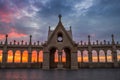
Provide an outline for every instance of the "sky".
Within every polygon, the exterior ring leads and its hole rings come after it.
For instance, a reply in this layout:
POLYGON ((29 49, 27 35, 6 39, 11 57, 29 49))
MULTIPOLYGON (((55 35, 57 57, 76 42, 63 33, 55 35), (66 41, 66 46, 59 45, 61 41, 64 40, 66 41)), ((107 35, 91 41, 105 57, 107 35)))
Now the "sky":
POLYGON ((49 26, 51 26, 52 31, 57 26, 58 22, 58 15, 61 14, 62 16, 62 22, 64 26, 68 31, 69 29, 69 27, 72 26, 72 30, 73 36, 74 41, 78 42, 82 40, 86 42, 87 40, 87 36, 90 35, 91 35, 91 40, 93 41, 97 40, 101 41, 105 40, 107 41, 111 41, 111 34, 114 34, 115 38, 115 41, 120 41, 120 0, 0 0, 0 41, 1 41, 5 40, 5 34, 8 34, 9 41, 13 41, 14 39, 18 41, 19 41, 23 40, 28 42, 29 40, 29 35, 32 35, 32 40, 35 41, 39 41, 43 42, 47 40, 48 30, 49 26))

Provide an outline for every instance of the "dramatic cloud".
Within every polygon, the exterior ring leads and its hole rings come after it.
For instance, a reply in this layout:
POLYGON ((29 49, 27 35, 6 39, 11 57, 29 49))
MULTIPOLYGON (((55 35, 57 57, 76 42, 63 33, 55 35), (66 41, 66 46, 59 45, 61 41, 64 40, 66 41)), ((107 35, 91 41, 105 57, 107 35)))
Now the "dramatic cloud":
POLYGON ((51 29, 54 29, 56 26, 58 22, 58 14, 62 14, 62 22, 66 29, 69 29, 69 26, 72 26, 73 34, 74 38, 77 42, 81 40, 87 41, 87 35, 91 34, 90 35, 92 36, 92 40, 98 40, 96 39, 102 40, 106 39, 107 40, 111 40, 111 34, 114 34, 117 41, 120 41, 120 1, 118 0, 0 0, 0 40, 2 40, 5 38, 5 34, 8 34, 10 39, 15 39, 19 40, 21 37, 26 41, 30 40, 29 39, 29 34, 33 35, 33 41, 45 41, 47 38, 48 30, 48 26, 51 26, 51 29))

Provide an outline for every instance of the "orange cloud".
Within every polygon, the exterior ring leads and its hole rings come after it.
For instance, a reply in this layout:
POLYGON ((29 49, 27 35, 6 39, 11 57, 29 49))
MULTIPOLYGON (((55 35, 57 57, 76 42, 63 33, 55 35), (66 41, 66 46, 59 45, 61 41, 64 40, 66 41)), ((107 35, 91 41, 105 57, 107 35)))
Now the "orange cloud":
POLYGON ((4 34, 0 34, 0 40, 4 39, 5 35, 4 34))
MULTIPOLYGON (((11 28, 9 33, 7 33, 9 38, 18 38, 27 36, 27 34, 22 33, 18 33, 15 28, 11 28)), ((0 34, 0 40, 1 40, 5 38, 5 34, 0 34)))
POLYGON ((27 36, 28 35, 23 33, 19 33, 13 28, 12 28, 10 33, 8 33, 9 37, 12 38, 18 38, 27 36))

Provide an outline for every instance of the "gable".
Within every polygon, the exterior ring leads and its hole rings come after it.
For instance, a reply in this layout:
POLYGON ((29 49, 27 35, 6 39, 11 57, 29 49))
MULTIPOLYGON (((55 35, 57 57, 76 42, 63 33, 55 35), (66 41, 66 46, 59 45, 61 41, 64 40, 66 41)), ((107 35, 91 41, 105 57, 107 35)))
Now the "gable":
MULTIPOLYGON (((49 37, 47 42, 48 46, 50 44, 54 44, 52 43, 56 44, 60 44, 58 43, 63 44, 73 45, 74 43, 72 39, 72 36, 70 36, 70 31, 66 31, 63 25, 62 24, 61 19, 59 17, 59 22, 57 26, 50 36, 49 37), (57 41, 58 39, 57 40, 59 32, 63 38, 63 42, 59 42, 57 41)), ((71 35, 72 35, 72 34, 71 33, 71 35)))

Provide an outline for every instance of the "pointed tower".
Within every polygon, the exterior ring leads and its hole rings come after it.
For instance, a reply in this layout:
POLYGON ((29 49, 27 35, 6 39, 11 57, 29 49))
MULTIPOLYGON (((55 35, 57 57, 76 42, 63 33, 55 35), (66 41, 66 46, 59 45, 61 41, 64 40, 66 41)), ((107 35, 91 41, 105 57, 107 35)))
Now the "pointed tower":
POLYGON ((44 58, 43 62, 44 60, 43 65, 43 69, 54 68, 62 68, 64 66, 66 68, 76 69, 78 68, 77 57, 77 46, 73 40, 72 37, 72 31, 70 26, 70 30, 66 30, 63 25, 62 22, 62 16, 60 13, 58 16, 58 20, 59 20, 57 25, 55 29, 56 30, 50 30, 50 29, 49 27, 48 34, 48 41, 47 39, 46 43, 44 47, 44 56, 43 60, 44 58), (66 58, 66 64, 63 64, 61 63, 63 51, 65 52, 66 58), (57 50, 58 55, 58 59, 59 57, 58 62, 60 64, 56 64, 54 61, 54 54, 55 56, 54 52, 55 54, 57 50))

